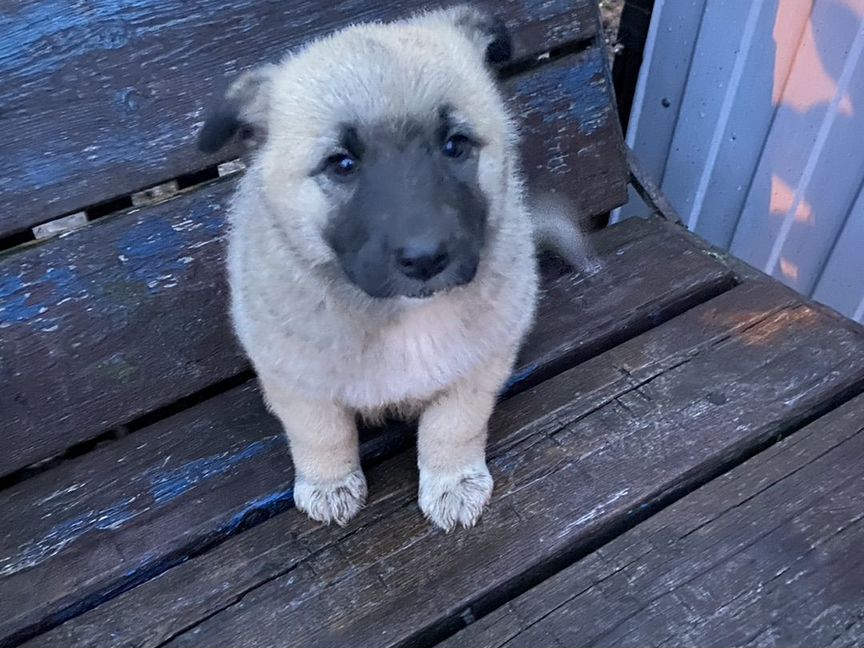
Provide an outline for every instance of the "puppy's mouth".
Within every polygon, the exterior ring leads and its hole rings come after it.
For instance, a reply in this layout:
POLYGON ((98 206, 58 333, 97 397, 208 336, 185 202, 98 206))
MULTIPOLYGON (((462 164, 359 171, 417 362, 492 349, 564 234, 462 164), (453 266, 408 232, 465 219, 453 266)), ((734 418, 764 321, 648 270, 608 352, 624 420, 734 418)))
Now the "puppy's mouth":
POLYGON ((342 266, 347 279, 367 295, 376 299, 395 299, 428 300, 464 286, 472 282, 477 275, 478 261, 472 259, 459 264, 428 280, 417 280, 393 272, 371 273, 357 273, 350 267, 342 266))
POLYGON ((425 300, 430 298, 435 295, 447 289, 436 289, 428 287, 424 287, 415 291, 404 294, 404 297, 415 299, 425 300))

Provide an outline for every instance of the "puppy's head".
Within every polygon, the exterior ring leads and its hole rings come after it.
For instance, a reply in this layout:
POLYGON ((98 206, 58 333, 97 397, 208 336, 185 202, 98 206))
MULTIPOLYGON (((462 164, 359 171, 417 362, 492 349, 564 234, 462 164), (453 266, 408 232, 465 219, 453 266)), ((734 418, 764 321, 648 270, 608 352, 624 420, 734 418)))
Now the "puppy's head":
POLYGON ((249 176, 259 180, 264 202, 293 253, 310 266, 339 266, 344 277, 372 297, 425 297, 473 280, 486 244, 501 219, 510 176, 509 160, 514 144, 511 127, 488 64, 509 58, 510 46, 502 26, 481 12, 463 6, 388 24, 357 25, 310 44, 283 62, 247 72, 233 83, 220 107, 206 120, 199 143, 203 150, 215 151, 242 129, 251 129, 258 144, 249 176))

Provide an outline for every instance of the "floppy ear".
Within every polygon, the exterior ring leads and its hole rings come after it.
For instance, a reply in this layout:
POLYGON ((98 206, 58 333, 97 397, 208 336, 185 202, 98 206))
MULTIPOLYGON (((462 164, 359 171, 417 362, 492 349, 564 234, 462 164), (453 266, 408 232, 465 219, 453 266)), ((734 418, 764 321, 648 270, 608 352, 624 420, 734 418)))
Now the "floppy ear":
POLYGON ((269 109, 270 88, 275 65, 267 64, 243 73, 230 84, 223 97, 209 110, 198 137, 198 149, 205 153, 214 153, 220 149, 242 128, 249 128, 256 141, 265 135, 267 114, 269 109))
POLYGON ((484 59, 487 64, 497 64, 509 61, 512 55, 512 39, 503 20, 490 14, 483 10, 469 5, 460 5, 446 10, 456 26, 462 30, 484 55, 484 59))

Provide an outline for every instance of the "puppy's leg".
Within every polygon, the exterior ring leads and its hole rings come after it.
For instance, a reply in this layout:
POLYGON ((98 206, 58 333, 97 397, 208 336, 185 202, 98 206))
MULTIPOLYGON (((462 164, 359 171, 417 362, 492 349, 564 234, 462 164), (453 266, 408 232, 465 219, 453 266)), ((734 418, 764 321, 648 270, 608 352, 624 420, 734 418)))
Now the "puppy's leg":
POLYGON ((492 493, 493 481, 485 462, 485 450, 487 435, 487 425, 501 387, 507 378, 513 363, 513 357, 506 357, 490 363, 471 378, 458 383, 430 404, 421 416, 418 433, 419 495, 419 507, 433 523, 447 531, 459 524, 469 528, 475 524, 492 493))
POLYGON ((299 398, 283 389, 276 382, 260 378, 269 407, 282 422, 288 438, 295 469, 294 499, 297 507, 315 520, 327 523, 333 521, 344 526, 364 505, 367 491, 365 478, 360 467, 357 430, 352 413, 337 403, 299 398))

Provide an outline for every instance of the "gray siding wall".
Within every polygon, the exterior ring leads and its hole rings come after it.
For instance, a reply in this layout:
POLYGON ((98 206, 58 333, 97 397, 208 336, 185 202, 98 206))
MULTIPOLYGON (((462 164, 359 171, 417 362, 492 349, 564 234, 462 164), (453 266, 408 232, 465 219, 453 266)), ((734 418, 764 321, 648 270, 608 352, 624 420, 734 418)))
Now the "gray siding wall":
MULTIPOLYGON (((864 0, 657 0, 628 132, 628 142, 692 230, 791 286, 860 321, 864 321, 864 0)), ((614 221, 645 212, 636 199, 613 214, 614 221)))

